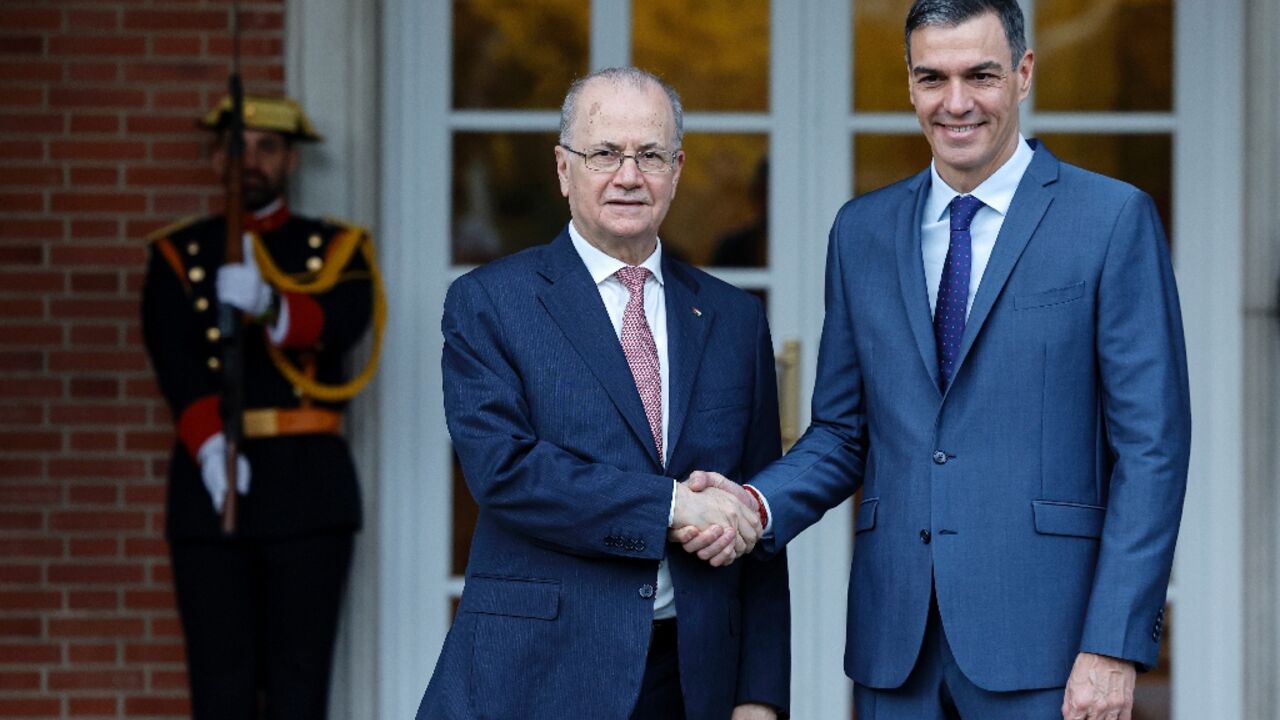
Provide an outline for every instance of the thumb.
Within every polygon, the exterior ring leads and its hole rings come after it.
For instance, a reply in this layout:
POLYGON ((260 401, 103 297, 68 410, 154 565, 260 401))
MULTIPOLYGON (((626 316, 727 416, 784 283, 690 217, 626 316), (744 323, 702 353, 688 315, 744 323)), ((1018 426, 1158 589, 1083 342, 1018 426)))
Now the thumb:
POLYGON ((708 473, 698 470, 691 473, 685 483, 689 489, 695 492, 700 492, 711 485, 711 478, 708 473))

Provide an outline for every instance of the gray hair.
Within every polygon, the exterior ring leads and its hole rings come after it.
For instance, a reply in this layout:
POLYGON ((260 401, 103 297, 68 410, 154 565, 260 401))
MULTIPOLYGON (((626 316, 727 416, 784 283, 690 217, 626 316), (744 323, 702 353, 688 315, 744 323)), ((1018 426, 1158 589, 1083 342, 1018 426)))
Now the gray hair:
POLYGON ((911 52, 910 39, 913 31, 920 27, 955 27, 968 20, 989 12, 994 13, 1002 24, 1011 53, 1012 63, 1011 68, 1015 68, 1027 51, 1024 16, 1016 0, 916 0, 907 16, 904 35, 907 63, 911 64, 911 52))
POLYGON ((642 89, 651 83, 657 85, 666 95, 670 103, 674 119, 674 146, 672 150, 681 148, 683 136, 683 107, 678 93, 672 86, 653 73, 634 67, 612 67, 593 72, 574 81, 567 92, 561 108, 559 142, 566 145, 570 143, 570 134, 576 115, 576 103, 581 92, 586 85, 596 79, 604 79, 616 84, 626 83, 637 89, 642 89))

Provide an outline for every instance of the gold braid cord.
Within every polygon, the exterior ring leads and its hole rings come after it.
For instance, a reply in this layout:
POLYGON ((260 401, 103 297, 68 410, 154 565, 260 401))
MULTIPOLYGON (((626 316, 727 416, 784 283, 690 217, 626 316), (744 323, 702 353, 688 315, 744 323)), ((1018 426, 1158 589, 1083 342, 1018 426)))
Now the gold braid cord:
POLYGON ((343 270, 358 249, 367 262, 373 293, 373 345, 368 363, 358 375, 345 383, 334 385, 324 384, 308 377, 290 361, 283 351, 271 343, 266 344, 272 361, 279 372, 306 395, 327 402, 348 401, 364 388, 376 372, 380 358, 387 311, 383 285, 370 238, 362 228, 352 228, 343 231, 333 239, 334 248, 321 271, 309 282, 298 281, 281 271, 266 251, 257 235, 253 235, 254 254, 264 279, 279 291, 313 295, 329 292, 343 277, 343 270))

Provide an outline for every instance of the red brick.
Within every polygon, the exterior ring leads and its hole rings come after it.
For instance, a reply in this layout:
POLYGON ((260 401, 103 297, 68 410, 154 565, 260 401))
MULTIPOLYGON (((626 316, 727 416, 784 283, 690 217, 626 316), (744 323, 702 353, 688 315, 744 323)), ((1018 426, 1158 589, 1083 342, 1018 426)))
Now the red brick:
MULTIPOLYGON (((29 458, 17 458, 10 456, 6 457, 0 456, 0 477, 7 478, 26 478, 39 476, 42 472, 41 460, 29 458)), ((23 498, 31 495, 29 487, 7 484, 2 484, 0 488, 0 498, 8 502, 24 502, 23 498)))
POLYGON ((0 62, 0 80, 51 83, 60 82, 63 78, 63 63, 27 61, 25 62, 0 62))
POLYGON ((41 108, 44 103, 44 88, 40 86, 0 86, 0 107, 11 108, 41 108))
POLYGON ((191 111, 193 117, 205 111, 200 94, 196 91, 184 90, 156 90, 153 95, 153 105, 158 109, 179 109, 191 111))
POLYGON ((168 543, 162 539, 129 537, 125 539, 125 556, 132 558, 152 558, 168 556, 168 543))
MULTIPOLYGON (((31 292, 40 293, 61 292, 66 289, 66 275, 61 272, 30 271, 25 273, 0 271, 0 292, 31 292)), ((39 326, 6 326, 0 337, 0 344, 10 345, 40 343, 60 343, 62 335, 59 328, 47 325, 39 326)))
POLYGON ((176 142, 154 141, 151 146, 151 159, 188 162, 192 163, 206 160, 206 144, 198 142, 176 142))
POLYGON ((112 35, 71 35, 55 36, 50 39, 49 54, 54 55, 79 56, 123 55, 128 56, 140 56, 146 53, 146 40, 144 36, 110 34, 112 35))
POLYGON ((263 30, 269 30, 278 31, 283 29, 284 23, 284 17, 282 12, 251 12, 240 12, 239 20, 242 31, 263 30))
POLYGON ((185 697, 138 696, 125 698, 125 712, 128 717, 180 716, 189 716, 191 711, 189 700, 185 697))
MULTIPOLYGON (((224 64, 203 62, 185 62, 181 63, 144 63, 127 65, 125 69, 125 80, 129 83, 176 83, 215 82, 226 78, 227 69, 224 64)), ((38 105, 38 101, 30 104, 38 105)))
MULTIPOLYGON (((230 27, 229 13, 224 11, 167 11, 145 10, 126 10, 124 18, 124 28, 135 30, 168 30, 173 31, 218 30, 228 31, 230 27)), ((247 29, 243 18, 249 13, 241 13, 241 29, 247 29)))
POLYGON ((50 592, 30 591, 26 592, 14 591, 0 591, 0 611, 29 610, 56 610, 61 608, 62 602, 61 592, 50 592))
POLYGON ((45 46, 44 38, 40 36, 30 35, 26 36, 7 36, 0 44, 0 55, 43 55, 45 46))
POLYGON ((53 239, 62 237, 64 225, 62 219, 24 219, 0 218, 0 239, 8 240, 19 239, 53 239))
POLYGON ((140 424, 144 422, 146 417, 146 408, 134 405, 96 405, 79 404, 73 405, 52 407, 50 413, 52 422, 57 425, 109 425, 140 424))
POLYGON ((110 618, 49 618, 49 638, 76 637, 114 637, 131 638, 141 636, 145 628, 143 620, 136 618, 108 617, 110 618))
POLYGON ((50 371, 56 372, 99 371, 145 371, 148 365, 144 355, 139 351, 118 352, 79 351, 51 351, 48 366, 50 371))
MULTIPOLYGON (((78 240, 97 239, 117 239, 119 232, 119 222, 114 220, 71 219, 71 237, 78 240)), ((101 264, 97 258, 91 258, 86 261, 84 257, 77 257, 77 254, 86 251, 90 253, 99 253, 100 247, 71 246, 73 247, 60 247, 55 250, 53 264, 57 265, 74 264, 101 264)), ((111 248, 115 252, 119 252, 121 246, 116 245, 111 248)))
MULTIPOLYGON (((125 496, 126 504, 132 506, 136 504, 160 504, 165 500, 166 490, 164 485, 131 485, 125 489, 125 496)), ((153 471, 153 475, 157 477, 164 477, 164 471, 153 471)), ((158 461, 162 463, 168 461, 158 461)))
MULTIPOLYGON (((139 664, 168 664, 181 663, 185 661, 185 649, 181 643, 148 643, 144 644, 127 644, 125 648, 125 662, 139 664)), ((3 659, 3 646, 0 646, 0 660, 3 659)))
POLYGON ((187 116, 172 117, 168 116, 140 115, 130 115, 126 121, 126 132, 130 134, 177 134, 190 135, 197 129, 195 117, 187 116))
POLYGON ((118 133, 120 126, 119 118, 112 115, 92 115, 76 114, 71 117, 70 126, 71 132, 80 135, 91 133, 118 133))
MULTIPOLYGON (((7 141, 0 144, 0 159, 9 160, 42 160, 44 156, 44 143, 40 141, 7 141)), ((6 204, 2 206, 5 211, 12 212, 18 209, 6 204)))
POLYGON ((74 696, 68 698, 68 711, 72 717, 101 717, 114 718, 118 716, 120 701, 116 696, 104 697, 86 697, 74 696))
POLYGON ((18 637, 39 637, 41 633, 41 620, 37 617, 0 617, 0 636, 8 640, 18 637))
MULTIPOLYGON (((70 555, 74 558, 94 557, 119 557, 121 543, 118 537, 96 537, 70 538, 70 555)), ((72 488, 72 502, 77 504, 81 502, 75 498, 74 488, 72 488)))
MULTIPOLYGON (((72 398, 97 399, 111 399, 119 397, 120 385, 120 380, 115 378, 71 378, 70 383, 70 390, 72 398)), ((73 338, 75 330, 73 327, 73 338)))
POLYGON ((172 591, 125 591, 125 609, 136 610, 176 610, 176 602, 172 591))
POLYGON ((92 185, 110 187, 117 187, 119 183, 119 171, 113 167, 70 167, 70 181, 71 185, 80 189, 85 189, 92 185))
POLYGON ((9 558, 59 558, 63 556, 64 546, 64 540, 57 538, 28 538, 9 537, 0 539, 0 555, 9 558))
POLYGON ((90 193, 67 192, 53 194, 52 209, 55 213, 90 212, 107 212, 111 213, 130 212, 144 212, 146 208, 146 196, 139 193, 90 193))
POLYGON ((161 36, 151 37, 152 53, 157 56, 197 56, 201 54, 201 41, 199 36, 161 36))
MULTIPOLYGON (((0 498, 7 506, 20 505, 45 505, 61 501, 62 493, 60 487, 50 484, 36 485, 6 484, 0 487, 0 498)), ((0 528, 17 529, 40 529, 44 523, 41 513, 0 513, 0 528)))
POLYGON ((120 345, 119 339, 120 335, 118 328, 113 325, 76 325, 71 327, 70 345, 73 347, 92 346, 104 347, 103 346, 115 347, 120 345))
MULTIPOLYGON (((60 319, 81 318, 100 318, 131 319, 137 316, 139 302, 135 299, 103 300, 80 300, 52 300, 51 307, 53 316, 60 319)), ((118 369, 131 369, 134 365, 130 363, 121 363, 127 367, 118 369)))
POLYGON ((146 377, 144 378, 130 378, 125 380, 125 395, 129 397, 155 398, 159 398, 159 390, 153 377, 146 377))
POLYGON ((48 475, 53 478, 64 479, 90 479, 97 480, 109 478, 133 478, 142 476, 146 470, 144 460, 104 458, 71 459, 63 458, 53 458, 49 460, 48 475))
POLYGON ((0 698, 0 717, 24 717, 28 718, 49 717, 57 717, 60 712, 60 700, 56 698, 0 698))
POLYGON ((71 288, 72 292, 96 293, 115 293, 119 291, 120 285, 120 278, 117 273, 105 272, 72 272, 71 277, 71 288))
POLYGON ((45 370, 44 355, 39 351, 0 351, 0 371, 33 372, 41 372, 45 370))
POLYGON ((188 688, 187 673, 184 671, 151 671, 151 678, 150 687, 157 690, 182 690, 188 688))
POLYGON ((127 432, 125 436, 124 449, 129 452, 165 452, 172 446, 173 440, 172 433, 163 431, 155 431, 151 432, 127 432))
MULTIPOLYGON (((104 611, 116 611, 120 609, 118 593, 114 591, 105 591, 101 592, 68 592, 68 606, 70 610, 83 611, 95 610, 104 611)), ((78 657, 73 647, 71 660, 74 662, 86 661, 85 657, 78 657)), ((114 647, 113 654, 108 660, 114 660, 114 647)))
POLYGON ((63 179, 62 168, 46 166, 14 166, 5 168, 4 172, 0 174, 0 185, 30 189, 35 187, 61 186, 63 179))
POLYGON ((67 12, 67 26, 73 30, 100 30, 117 29, 119 25, 119 12, 113 9, 93 10, 72 10, 67 12))
MULTIPOLYGON (((140 565, 126 564, 95 563, 90 565, 52 564, 48 569, 49 583, 54 585, 61 584, 82 584, 115 585, 126 583, 140 583, 143 579, 143 569, 140 565)), ((55 523, 55 529, 66 529, 60 527, 55 523)))
MULTIPOLYGON (((25 379, 22 383, 0 383, 0 398, 10 399, 15 398, 57 398, 62 396, 63 380, 50 378, 25 379)), ((0 461, 0 477, 4 476, 2 461, 0 461)))
MULTIPOLYGON (((108 484, 106 485, 74 485, 69 488, 69 499, 72 505, 97 504, 117 504, 119 493, 119 484, 108 484)), ((118 541, 114 538, 101 539, 100 538, 73 540, 72 549, 73 555, 85 553, 98 555, 102 545, 108 547, 111 553, 118 553, 118 541)), ((103 436, 113 441, 117 438, 115 432, 109 433, 79 433, 75 435, 84 435, 103 436)))
POLYGON ((268 83, 277 84, 283 82, 284 76, 283 67, 279 65, 272 65, 258 66, 248 65, 244 66, 241 73, 246 84, 251 84, 256 86, 268 83))
POLYGON ((68 66, 68 79, 75 82, 98 83, 116 82, 120 76, 120 67, 114 63, 76 63, 68 66))
POLYGON ((182 629, 179 621, 173 617, 156 617, 151 620, 151 634, 156 637, 173 638, 182 638, 182 629))
POLYGON ((0 670, 0 690, 16 691, 41 689, 41 676, 39 672, 21 671, 12 671, 0 670))
MULTIPOLYGON (((242 58, 257 57, 265 57, 277 59, 283 55, 283 39, 278 35, 268 37, 242 37, 240 43, 240 54, 242 58)), ((208 37, 208 55, 230 57, 234 51, 232 38, 225 36, 215 36, 208 37)))
POLYGON ((52 664, 60 662, 62 657, 60 646, 52 644, 20 643, 0 642, 0 664, 52 664))
MULTIPOLYGON (((113 432, 102 432, 96 433, 78 432, 72 434, 70 440, 70 450, 77 452, 116 452, 121 448, 117 434, 113 432)), ((76 489, 72 488, 72 502, 87 502, 76 497, 76 489)), ((115 502, 113 498, 110 502, 115 502)))
POLYGON ((134 670, 114 671, 91 671, 78 670, 74 671, 50 671, 48 679, 50 690, 138 690, 143 688, 143 672, 134 670))
POLYGON ((205 203, 203 196, 192 194, 157 193, 153 200, 152 211, 157 214, 172 216, 178 216, 197 215, 203 212, 205 203))
POLYGON ((33 431, 19 432, 0 431, 0 447, 9 448, 21 448, 22 452, 55 452, 62 450, 62 436, 60 432, 37 432, 33 431))
POLYGON ((44 134, 61 132, 64 125, 63 114, 16 114, 0 113, 0 133, 44 134))
MULTIPOLYGON (((0 264, 9 265, 38 265, 42 263, 44 257, 43 248, 37 245, 27 245, 25 246, 0 246, 0 264)), ((27 309, 22 312, 5 312, 5 307, 0 307, 0 317, 12 317, 29 316, 33 314, 27 309)), ((39 316, 43 305, 38 301, 31 301, 36 303, 36 309, 34 315, 39 316)))
POLYGON ((27 31, 46 30, 56 30, 60 28, 62 23, 62 11, 53 9, 18 8, 9 8, 0 11, 0 27, 9 28, 22 28, 27 31))
POLYGON ((111 141, 72 141, 55 141, 50 144, 51 157, 56 160, 133 160, 145 158, 147 146, 143 142, 119 140, 111 141))
MULTIPOLYGON (((16 565, 0 564, 0 582, 16 584, 34 584, 42 582, 42 568, 34 565, 16 565)), ((6 634, 0 625, 0 637, 8 639, 6 634)), ((0 528, 6 527, 0 519, 0 528)), ((5 515, 0 512, 0 516, 5 515)))
POLYGON ((146 92, 140 89, 126 88, 80 88, 56 87, 50 90, 49 104, 55 108, 89 107, 94 108, 111 107, 124 108, 143 108, 146 103, 146 92))
POLYGON ((54 530, 74 531, 83 530, 136 530, 144 528, 146 519, 145 514, 138 512, 86 512, 64 511, 51 513, 51 525, 54 530))
POLYGON ((126 182, 133 186, 158 186, 167 187, 187 185, 208 186, 215 180, 209 167, 191 167, 160 168, 154 167, 132 167, 127 170, 126 182))
MULTIPOLYGON (((0 318, 40 319, 44 317, 44 303, 42 299, 8 299, 0 304, 0 318)), ((26 264, 25 255, 22 263, 7 261, 4 248, 0 246, 0 262, 11 262, 11 264, 26 264)), ((0 389, 0 395, 4 394, 9 388, 0 389)))
POLYGON ((40 424, 44 422, 44 407, 40 405, 10 405, 0 404, 0 424, 27 425, 40 424))
POLYGON ((0 193, 0 207, 6 212, 42 212, 45 210, 44 195, 37 193, 31 193, 13 192, 11 193, 0 193))

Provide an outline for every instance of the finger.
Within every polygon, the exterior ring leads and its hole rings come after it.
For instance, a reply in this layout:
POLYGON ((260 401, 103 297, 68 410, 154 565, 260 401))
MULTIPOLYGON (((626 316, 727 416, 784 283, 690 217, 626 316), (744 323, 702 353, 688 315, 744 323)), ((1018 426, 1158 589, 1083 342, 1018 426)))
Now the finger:
POLYGON ((722 536, 724 528, 718 525, 712 525, 700 532, 695 531, 691 538, 682 544, 683 549, 689 553, 696 553, 710 546, 714 543, 722 536))
POLYGON ((700 492, 709 486, 709 481, 706 473, 702 471, 693 471, 686 481, 686 485, 695 492, 700 492))
POLYGON ((678 528, 672 528, 668 530, 668 541, 683 544, 692 540, 698 535, 698 531, 696 527, 692 526, 685 526, 678 528))
POLYGON ((737 556, 734 547, 731 545, 710 560, 709 563, 714 567, 721 567, 730 565, 737 556))
POLYGON ((712 544, 696 552, 698 558, 709 562, 723 552, 727 548, 732 550, 735 539, 737 535, 732 528, 725 528, 722 535, 712 544))

